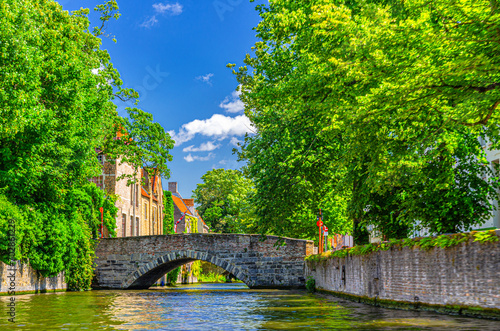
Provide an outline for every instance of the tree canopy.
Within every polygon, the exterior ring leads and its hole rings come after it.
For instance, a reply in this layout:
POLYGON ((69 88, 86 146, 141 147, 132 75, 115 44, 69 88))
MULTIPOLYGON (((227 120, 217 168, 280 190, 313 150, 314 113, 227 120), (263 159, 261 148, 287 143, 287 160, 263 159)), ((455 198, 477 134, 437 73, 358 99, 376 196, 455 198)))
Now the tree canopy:
MULTIPOLYGON (((106 22, 110 19, 119 17, 116 1, 108 1, 96 7, 96 11, 100 12, 102 25, 91 30, 87 8, 70 13, 66 11, 55 1, 6 0, 0 3, 0 15, 2 22, 0 29, 0 199, 3 206, 0 210, 0 230, 2 241, 8 230, 6 219, 14 218, 16 222, 17 258, 29 261, 32 266, 44 275, 54 275, 65 269, 69 288, 88 288, 92 277, 93 241, 100 223, 99 207, 105 207, 105 226, 114 236, 116 210, 114 197, 106 195, 87 179, 101 174, 96 152, 97 147, 115 159, 120 158, 136 168, 147 166, 162 174, 168 175, 167 160, 171 160, 168 150, 173 147, 173 142, 160 125, 154 122, 151 115, 135 108, 128 108, 128 118, 119 117, 115 101, 135 99, 139 96, 135 91, 123 87, 118 71, 114 68, 107 51, 100 48, 106 22), (10 215, 9 210, 17 210, 10 215)), ((8 256, 1 250, 2 261, 8 262, 8 256)))
POLYGON ((213 169, 202 176, 203 183, 197 185, 197 187, 193 192, 193 197, 197 206, 198 211, 212 232, 227 233, 253 233, 255 217, 253 213, 253 208, 250 202, 250 197, 254 194, 254 190, 252 181, 244 177, 242 173, 238 170, 213 169))
POLYGON ((247 115, 255 126, 256 134, 247 137, 240 153, 240 158, 247 161, 247 175, 255 181, 257 213, 268 231, 289 235, 313 235, 315 219, 312 211, 319 207, 331 212, 333 223, 347 230, 350 224, 373 224, 392 233, 408 233, 394 229, 424 225, 434 233, 453 232, 483 223, 494 209, 489 200, 496 199, 496 173, 487 164, 478 137, 487 137, 497 148, 500 94, 498 26, 500 22, 499 7, 495 1, 462 2, 453 0, 424 1, 368 0, 363 1, 321 0, 301 1, 277 0, 257 7, 262 20, 256 28, 258 41, 244 60, 245 65, 234 71, 240 84, 247 115), (274 219, 273 215, 282 215, 281 223, 274 219))

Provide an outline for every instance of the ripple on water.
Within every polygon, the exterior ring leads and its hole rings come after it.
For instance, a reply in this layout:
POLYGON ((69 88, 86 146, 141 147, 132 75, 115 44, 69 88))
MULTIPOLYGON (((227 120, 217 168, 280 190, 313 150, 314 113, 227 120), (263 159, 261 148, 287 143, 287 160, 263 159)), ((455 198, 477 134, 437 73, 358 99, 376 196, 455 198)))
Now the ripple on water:
MULTIPOLYGON (((418 312, 384 309, 355 303, 328 296, 312 295, 302 291, 251 290, 241 283, 231 284, 196 284, 179 286, 174 288, 157 288, 150 290, 73 292, 20 296, 16 297, 16 325, 8 322, 6 317, 0 318, 0 330, 11 329, 44 330, 73 330, 77 329, 98 330, 300 330, 304 329, 341 330, 485 330, 500 330, 500 322, 494 321, 443 315, 427 312, 418 312)), ((5 309, 8 297, 1 297, 2 305, 5 309)))

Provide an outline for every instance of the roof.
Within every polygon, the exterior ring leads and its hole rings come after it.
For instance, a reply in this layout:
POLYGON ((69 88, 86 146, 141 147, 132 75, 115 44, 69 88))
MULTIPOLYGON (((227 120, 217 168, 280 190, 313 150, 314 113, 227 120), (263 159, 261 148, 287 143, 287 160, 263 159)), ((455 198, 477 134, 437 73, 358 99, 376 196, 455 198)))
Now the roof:
POLYGON ((174 203, 181 212, 182 213, 186 213, 186 210, 188 214, 193 216, 183 201, 183 200, 174 195, 172 195, 172 198, 174 203))
MULTIPOLYGON (((142 187, 141 188, 141 192, 142 196, 146 197, 147 198, 151 198, 151 197, 146 190, 142 187)), ((152 197, 153 201, 158 202, 158 199, 153 195, 152 197)))
POLYGON ((195 210, 196 216, 202 221, 205 226, 206 226, 206 224, 202 218, 201 216, 195 208, 195 210))
MULTIPOLYGON (((163 188, 161 186, 160 177, 157 175, 152 176, 150 181, 149 179, 149 175, 146 169, 142 168, 141 169, 141 177, 144 178, 151 183, 151 187, 152 197, 153 201, 157 202, 159 201, 155 194, 157 195, 159 190, 159 188, 163 188)), ((146 197, 150 199, 150 193, 148 193, 141 185, 141 194, 146 197)))
POLYGON ((161 190, 163 189, 160 181, 161 177, 158 175, 154 175, 152 181, 152 191, 154 192, 158 192, 160 190, 159 188, 160 186, 161 190))

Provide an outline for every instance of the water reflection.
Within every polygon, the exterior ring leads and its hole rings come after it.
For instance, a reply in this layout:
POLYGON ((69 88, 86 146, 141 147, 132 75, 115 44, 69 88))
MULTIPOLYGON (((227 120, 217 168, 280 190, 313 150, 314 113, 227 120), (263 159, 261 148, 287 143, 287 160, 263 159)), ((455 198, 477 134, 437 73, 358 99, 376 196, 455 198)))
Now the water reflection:
POLYGON ((106 291, 74 292, 20 296, 16 297, 16 324, 7 321, 6 309, 7 297, 0 297, 3 312, 0 321, 0 330, 13 329, 42 330, 73 330, 77 329, 98 330, 299 330, 304 329, 353 330, 499 330, 500 322, 494 321, 448 316, 425 312, 416 312, 382 309, 341 300, 327 296, 312 295, 302 291, 250 290, 243 284, 198 284, 173 288, 160 288, 143 291, 106 291))

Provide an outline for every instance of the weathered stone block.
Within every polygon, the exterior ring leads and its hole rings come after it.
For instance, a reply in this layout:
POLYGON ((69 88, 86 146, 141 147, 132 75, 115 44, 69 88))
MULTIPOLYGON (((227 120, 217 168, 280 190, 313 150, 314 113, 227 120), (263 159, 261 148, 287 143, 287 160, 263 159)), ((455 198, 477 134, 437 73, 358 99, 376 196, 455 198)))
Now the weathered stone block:
MULTIPOLYGON (((334 292, 338 295, 352 296, 358 299, 363 298, 367 303, 396 302, 424 306, 430 309, 445 305, 458 307, 456 313, 460 313, 460 307, 473 307, 496 310, 500 319, 500 242, 482 244, 471 241, 444 249, 437 247, 426 250, 405 247, 393 248, 387 251, 380 251, 362 256, 349 256, 345 258, 334 258, 321 262, 307 261, 305 275, 314 277, 318 289, 334 292)), ((299 272, 296 266, 293 272, 299 272)), ((496 234, 500 236, 500 230, 496 234)))
POLYGON ((260 241, 260 235, 218 234, 180 234, 176 235, 131 237, 106 239, 101 240, 96 251, 96 274, 97 282, 96 286, 106 288, 147 288, 167 271, 180 264, 198 259, 213 263, 232 273, 252 287, 304 287, 304 280, 298 281, 289 277, 298 273, 303 276, 305 254, 312 249, 313 241, 286 239, 286 246, 281 247, 277 250, 274 245, 279 238, 270 236, 266 241, 260 241), (105 275, 114 275, 112 280, 105 275))

